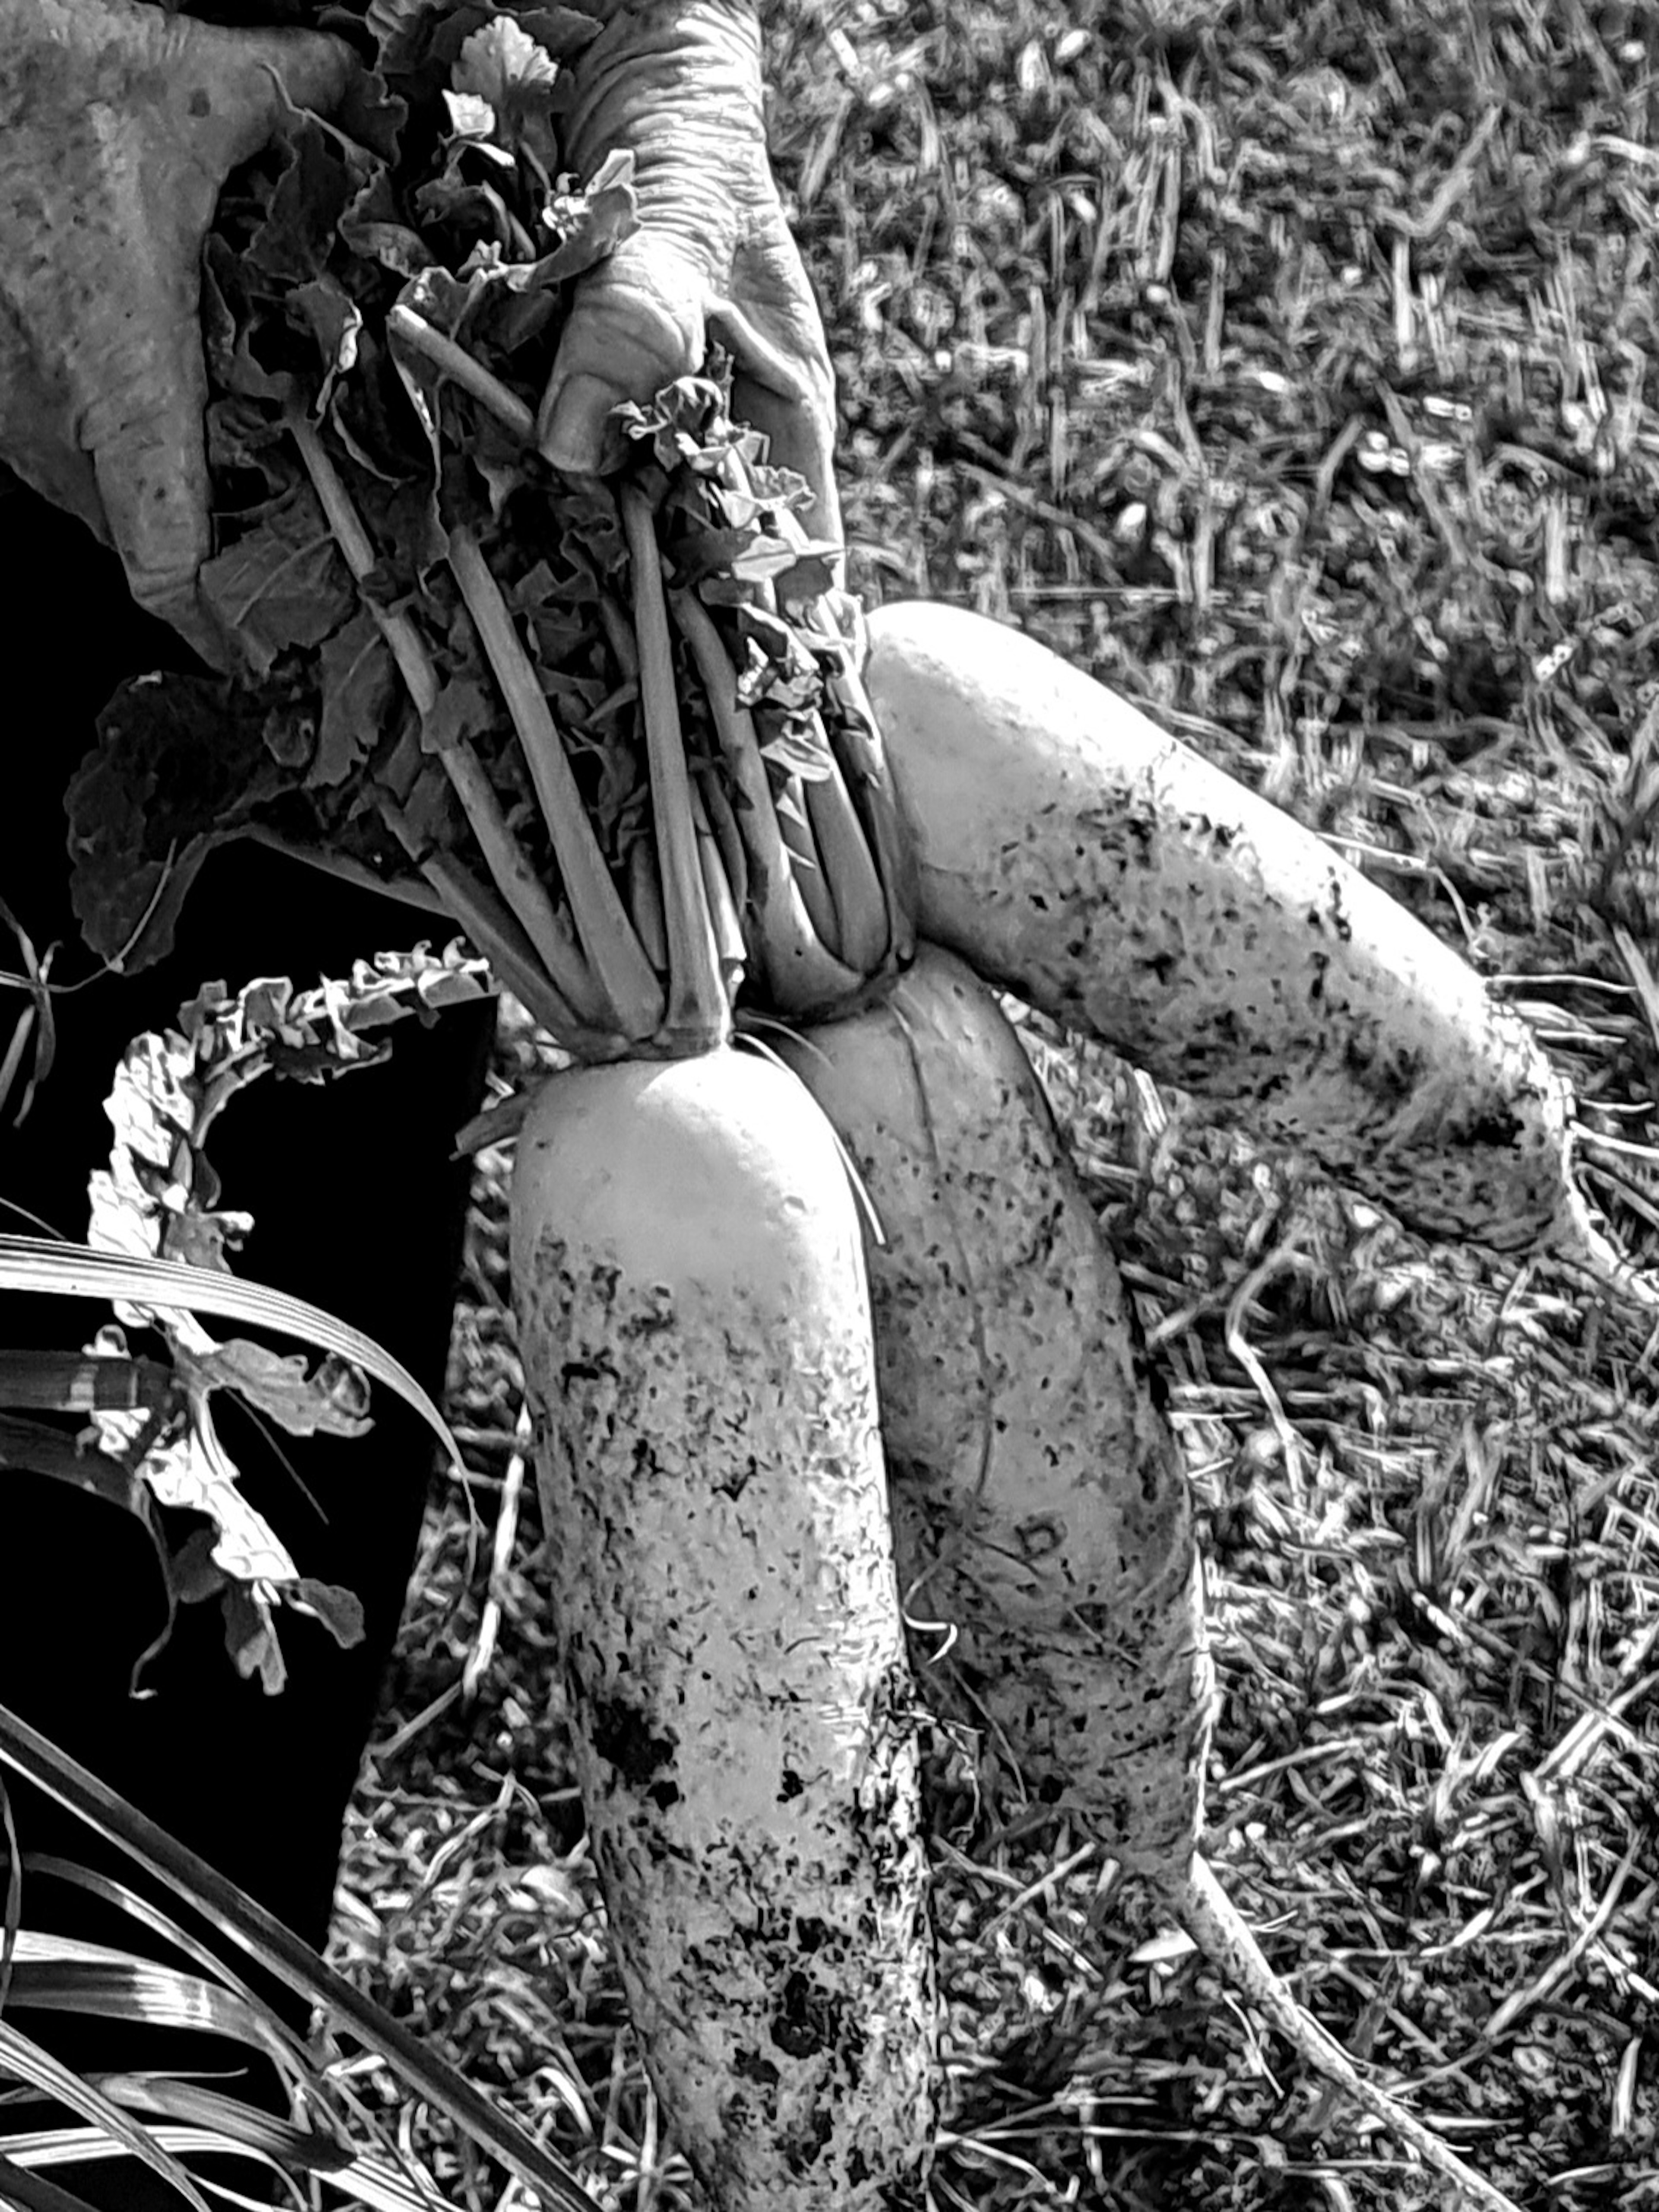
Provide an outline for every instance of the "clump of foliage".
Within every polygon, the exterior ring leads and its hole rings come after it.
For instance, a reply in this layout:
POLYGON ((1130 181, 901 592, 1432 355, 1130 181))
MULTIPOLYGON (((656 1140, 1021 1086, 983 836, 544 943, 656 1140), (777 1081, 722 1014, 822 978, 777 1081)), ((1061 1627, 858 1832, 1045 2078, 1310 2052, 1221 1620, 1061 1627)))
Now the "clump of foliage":
POLYGON ((695 860, 726 988, 751 970, 764 994, 789 1002, 767 947, 767 908, 792 872, 815 919, 829 994, 863 980, 866 942, 821 896, 813 816, 848 818, 890 876, 897 839, 848 648, 850 609, 831 593, 833 547, 805 536, 801 480, 767 464, 763 439, 732 421, 723 363, 614 412, 598 478, 567 480, 541 458, 536 420, 577 282, 636 226, 631 155, 614 154, 586 178, 564 166, 570 63, 599 27, 574 9, 478 0, 453 9, 379 0, 352 28, 374 51, 336 117, 293 110, 276 144, 233 180, 207 246, 202 289, 217 549, 201 575, 204 599, 236 646, 236 673, 139 678, 117 693, 70 794, 77 910, 93 949, 131 968, 165 951, 179 904, 208 851, 249 834, 444 907, 557 1034, 596 1050, 615 1035, 636 1045, 674 1018, 675 860, 651 762, 675 760, 696 823, 695 860))

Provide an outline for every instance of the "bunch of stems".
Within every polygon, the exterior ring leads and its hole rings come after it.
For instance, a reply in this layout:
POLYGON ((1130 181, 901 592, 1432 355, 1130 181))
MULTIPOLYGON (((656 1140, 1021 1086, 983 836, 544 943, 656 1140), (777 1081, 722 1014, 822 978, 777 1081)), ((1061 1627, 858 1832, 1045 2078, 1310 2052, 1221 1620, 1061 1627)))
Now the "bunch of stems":
MULTIPOLYGON (((653 834, 633 840, 624 866, 612 871, 582 802, 570 755, 504 597, 471 529, 448 528, 447 561, 520 750, 557 875, 548 883, 524 849, 473 742, 462 735, 435 744, 435 762, 471 832, 483 871, 423 836, 410 792, 376 787, 375 806, 430 899, 462 928, 507 987, 568 1052, 592 1060, 645 1052, 671 1056, 712 1049, 730 1037, 737 993, 749 977, 762 1009, 786 1019, 818 1016, 850 1004, 908 962, 914 947, 909 871, 902 823, 852 646, 837 634, 812 636, 834 714, 814 728, 824 773, 775 778, 717 623, 696 592, 676 581, 659 548, 654 511, 638 485, 623 484, 615 498, 628 553, 630 606, 606 598, 599 614, 625 683, 638 685, 653 834), (674 663, 676 631, 704 690, 719 761, 694 767, 687 760, 674 663)), ((459 344, 401 306, 388 318, 391 339, 459 382, 532 452, 531 410, 459 344)), ((311 423, 294 427, 299 453, 348 568, 363 583, 377 564, 374 549, 344 482, 311 423)), ((423 726, 436 708, 442 683, 418 627, 407 612, 364 596, 423 726)), ((741 460, 726 461, 734 489, 747 489, 741 460)))

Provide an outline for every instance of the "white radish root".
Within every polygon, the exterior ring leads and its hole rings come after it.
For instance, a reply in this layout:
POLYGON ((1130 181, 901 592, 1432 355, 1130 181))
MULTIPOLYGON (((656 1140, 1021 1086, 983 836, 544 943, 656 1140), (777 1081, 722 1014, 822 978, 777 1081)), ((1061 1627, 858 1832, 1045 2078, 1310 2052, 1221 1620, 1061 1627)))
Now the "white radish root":
POLYGON ((1261 2008, 1305 2063, 1377 2117, 1481 2212, 1517 2210, 1395 2099, 1366 2079, 1279 1980, 1195 1846, 1202 1811, 1212 1693, 1184 1468, 1158 1405, 1116 1269, 1034 1073, 992 993, 958 961, 928 945, 884 1002, 782 1048, 830 1115, 864 1182, 884 1239, 868 1257, 896 1552, 908 1614, 931 1625, 911 1638, 918 1682, 929 1700, 977 1722, 1012 1753, 1030 1796, 1070 1812, 1077 1826, 1143 1879, 1211 1960, 1261 2008), (936 1664, 940 1627, 956 1633, 936 1664))
POLYGON ((1030 639, 958 609, 907 602, 872 615, 866 681, 917 849, 921 933, 957 951, 981 974, 1199 1098, 1220 1103, 1265 1139, 1297 1147, 1426 1231, 1514 1251, 1552 1241, 1608 1286, 1650 1303, 1652 1294, 1595 1231, 1569 1171, 1568 1093, 1523 1020, 1496 1003, 1466 962, 1297 823, 1163 732, 1143 714, 1030 639))
POLYGON ((933 2143, 933 2002, 914 1716, 890 1548, 865 1277, 854 1203, 829 1127, 793 1078, 756 1057, 723 1050, 684 1060, 592 1067, 555 1076, 535 1099, 520 1139, 512 1196, 512 1272, 554 1578, 553 1609, 588 1826, 636 2028, 669 2123, 719 2212, 893 2212, 919 2202, 933 2143))
POLYGON ((947 1650, 932 1627, 912 1633, 912 1663, 927 1702, 988 1729, 992 1745, 1014 1758, 1030 1800, 1075 1809, 1107 1849, 1158 1866, 1191 1852, 1196 1838, 1212 1701, 1185 1468, 1156 1403, 1117 1270, 1028 1060, 992 994, 951 956, 923 945, 915 964, 880 1005, 781 1047, 836 1126, 864 1182, 887 1241, 868 1255, 896 1549, 907 1617, 955 1631, 947 1650))
POLYGON ((1306 2064, 1341 2090, 1407 2145, 1463 2199, 1485 2212, 1521 2212, 1514 2201, 1467 2164, 1415 2114, 1386 2090, 1360 2074, 1349 2055, 1298 2002, 1273 1971, 1249 1926, 1204 1858, 1195 1852, 1185 1875, 1162 1879, 1153 1887, 1206 1959, 1259 2008, 1306 2064))

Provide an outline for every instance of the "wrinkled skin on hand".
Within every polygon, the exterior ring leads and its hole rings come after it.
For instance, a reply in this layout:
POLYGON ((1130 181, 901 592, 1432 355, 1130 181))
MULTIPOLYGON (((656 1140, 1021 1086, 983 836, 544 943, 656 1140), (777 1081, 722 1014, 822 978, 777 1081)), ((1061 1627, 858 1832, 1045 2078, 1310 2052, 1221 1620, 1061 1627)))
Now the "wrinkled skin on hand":
POLYGON ((555 465, 581 474, 596 467, 605 415, 621 399, 644 401, 665 382, 702 368, 707 340, 715 339, 733 355, 738 373, 732 413, 769 435, 773 460, 801 472, 815 493, 811 527, 829 538, 841 538, 832 467, 835 432, 834 385, 817 308, 780 204, 765 147, 760 38, 753 0, 586 0, 588 11, 607 18, 605 30, 574 62, 579 98, 568 125, 572 168, 588 176, 611 150, 634 152, 641 228, 584 281, 540 413, 541 449, 555 465))
POLYGON ((168 620, 209 658, 223 663, 227 650, 197 599, 196 572, 210 549, 207 471, 203 438, 205 378, 198 319, 200 250, 226 176, 269 140, 283 107, 276 76, 295 103, 326 110, 340 94, 353 62, 343 44, 310 33, 230 32, 125 0, 0 0, 0 461, 119 550, 137 602, 168 620))
MULTIPOLYGON (((355 64, 343 43, 312 33, 229 31, 130 0, 0 0, 0 462, 118 549, 138 604, 166 618, 208 659, 223 666, 234 653, 199 603, 195 578, 211 546, 202 424, 206 393, 198 320, 200 250, 226 176, 269 140, 289 100, 327 112, 355 64)), ((702 368, 710 337, 736 357, 736 413, 769 434, 775 459, 804 475, 815 493, 814 530, 840 538, 833 480, 834 387, 817 307, 777 198, 763 141, 760 40, 751 0, 588 0, 607 26, 578 62, 571 166, 588 175, 613 149, 634 152, 642 228, 584 283, 542 407, 543 448, 556 464, 580 474, 596 467, 605 415, 621 399, 647 400, 664 383, 702 368)))

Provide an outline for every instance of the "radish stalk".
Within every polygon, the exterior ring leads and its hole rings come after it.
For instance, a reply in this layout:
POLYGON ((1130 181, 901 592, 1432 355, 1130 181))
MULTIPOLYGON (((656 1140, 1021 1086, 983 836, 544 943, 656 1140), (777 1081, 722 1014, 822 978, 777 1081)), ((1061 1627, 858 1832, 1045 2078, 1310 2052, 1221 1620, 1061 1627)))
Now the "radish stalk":
POLYGON ((836 909, 807 811, 803 778, 791 775, 777 793, 775 805, 781 839, 789 855, 793 877, 816 936, 833 957, 842 959, 836 909))
POLYGON ((931 1630, 911 1636, 912 1666, 929 1703, 980 1725, 1017 1769, 1028 1800, 1073 1809, 1106 1849, 1151 1867, 1190 1853, 1195 1842, 1212 1705, 1185 1467, 1146 1387, 1147 1367, 1117 1270, 1029 1061, 992 994, 957 959, 924 944, 914 965, 878 1005, 776 1046, 823 1108, 854 1160, 885 1239, 866 1249, 900 1583, 907 1615, 956 1631, 946 1650, 931 1630))
POLYGON ((1426 1231, 1518 1250, 1551 1236, 1610 1261, 1570 1179, 1565 1089, 1522 1020, 1497 1006, 1465 962, 1296 822, 1187 750, 1115 696, 1031 641, 962 611, 914 604, 881 609, 871 617, 867 682, 916 844, 921 928, 994 980, 1175 1085, 1223 1104, 1269 1139, 1297 1147, 1426 1231))
POLYGON ((617 601, 609 592, 599 592, 594 603, 624 683, 639 681, 639 659, 637 644, 631 622, 617 601))
MULTIPOLYGON (((336 542, 355 580, 363 581, 376 566, 376 556, 347 488, 310 422, 296 417, 290 424, 291 434, 336 542)), ((412 701, 422 718, 430 713, 438 695, 438 680, 420 635, 408 616, 367 598, 364 602, 390 649, 412 701)))
POLYGON ((620 494, 621 519, 628 544, 658 867, 669 948, 668 1002, 662 1035, 676 1048, 702 1048, 726 1042, 731 1031, 730 1002, 724 988, 691 819, 690 787, 674 678, 667 611, 653 512, 641 493, 629 486, 620 494))
POLYGON ((732 805, 719 775, 711 769, 698 770, 696 782, 703 809, 703 817, 716 842, 720 859, 721 871, 736 911, 740 919, 747 914, 750 902, 750 874, 748 856, 732 805))
POLYGON ((447 903, 429 885, 410 878, 381 877, 368 866, 341 854, 328 853, 315 846, 292 842, 264 824, 255 823, 242 831, 247 842, 259 845, 361 890, 368 890, 447 920, 453 919, 447 903))
POLYGON ((857 1166, 884 1235, 867 1252, 901 1589, 905 1602, 917 1682, 931 1702, 975 1723, 1018 1770, 1028 1799, 1053 1806, 1147 1882, 1206 1954, 1257 2004, 1305 2062, 1376 2117, 1484 2212, 1516 2209, 1389 2094, 1370 2082, 1283 1985, 1197 1850, 1212 1694, 1184 1468, 1149 1389, 1151 1377, 1115 1267, 1019 1042, 988 988, 957 960, 926 945, 884 1002, 779 1046, 824 1107, 857 1166))
POLYGON ((514 994, 538 1022, 570 1049, 605 1056, 615 1048, 606 1031, 589 1031, 573 1007, 559 995, 537 962, 533 948, 508 909, 453 855, 428 852, 401 809, 387 796, 380 799, 379 812, 447 912, 489 962, 500 983, 514 994))
POLYGON ((449 565, 501 692, 523 750, 587 960, 615 1011, 617 1028, 631 1039, 642 1040, 654 1034, 662 1018, 663 987, 646 958, 599 851, 556 726, 499 588, 471 533, 458 526, 449 535, 449 565))
MULTIPOLYGON (((807 791, 811 821, 834 900, 842 957, 870 975, 885 960, 895 969, 907 963, 914 949, 914 870, 889 775, 883 741, 845 635, 817 634, 810 641, 830 699, 841 711, 827 737, 842 798, 850 801, 861 831, 855 846, 843 846, 840 824, 821 821, 829 805, 816 805, 822 787, 815 784, 807 791), (878 950, 860 959, 857 948, 868 944, 875 904, 885 914, 885 931, 878 950), (864 872, 867 866, 875 872, 875 887, 864 872)), ((863 635, 863 617, 856 602, 837 588, 817 607, 820 618, 863 635)), ((782 508, 772 515, 773 530, 804 551, 809 541, 797 514, 782 508)), ((752 482, 746 465, 733 454, 727 470, 738 489, 752 494, 752 482)), ((769 580, 761 588, 766 605, 777 613, 776 584, 769 580)), ((805 663, 810 647, 798 640, 796 650, 805 663)))
POLYGON ((854 1206, 830 1129, 792 1077, 754 1056, 724 1049, 688 1059, 575 1070, 550 1079, 534 1100, 519 1141, 512 1193, 512 1273, 552 1568, 552 1612, 592 1843, 636 2028, 662 2105, 702 2185, 722 2212, 872 2212, 919 2197, 932 2140, 932 1999, 911 1704, 889 1537, 867 1301, 854 1206))
POLYGON ((884 744, 849 649, 837 639, 833 646, 834 665, 826 679, 829 696, 838 710, 830 738, 848 792, 864 824, 886 898, 890 960, 899 968, 908 963, 915 948, 915 868, 907 827, 901 819, 884 744))
POLYGON ((471 745, 464 738, 436 748, 437 757, 449 780, 480 847, 494 883, 520 922, 556 992, 569 1003, 585 1025, 601 1030, 608 1024, 610 1011, 578 945, 568 915, 559 912, 511 830, 491 784, 471 745))
POLYGON ((642 837, 635 840, 628 854, 628 908, 637 935, 648 959, 660 974, 667 975, 671 961, 655 859, 651 844, 642 837))
POLYGON ((827 951, 814 931, 775 807, 751 715, 738 703, 736 675, 710 617, 693 594, 678 590, 671 594, 670 605, 705 685, 710 712, 738 796, 737 823, 750 859, 750 900, 757 915, 762 962, 769 996, 781 1012, 811 1016, 851 1000, 866 980, 827 951))
MULTIPOLYGON (((556 994, 570 1004, 584 1024, 603 1029, 608 1014, 568 924, 557 913, 510 830, 487 775, 470 744, 462 739, 436 749, 439 760, 456 793, 495 883, 546 967, 556 994)), ((376 565, 374 550, 345 485, 311 426, 298 422, 293 434, 339 548, 356 580, 362 581, 376 565)), ((413 704, 424 722, 439 697, 440 683, 421 635, 408 617, 366 597, 364 603, 388 644, 413 704)))
POLYGON ((534 422, 532 410, 459 343, 441 332, 405 304, 394 304, 386 313, 386 326, 389 339, 420 355, 485 405, 526 449, 526 457, 533 442, 534 422))
POLYGON ((845 963, 866 975, 877 972, 887 954, 890 934, 885 896, 861 826, 838 766, 828 776, 805 782, 807 817, 833 905, 837 946, 845 963))
MULTIPOLYGON (((728 880, 724 862, 724 848, 709 820, 704 787, 707 778, 697 777, 690 784, 690 799, 697 855, 720 971, 721 985, 729 1002, 738 993, 749 957, 734 889, 728 880)), ((738 883, 746 889, 747 872, 745 864, 740 867, 738 883)), ((737 853, 742 860, 740 844, 737 853)))

